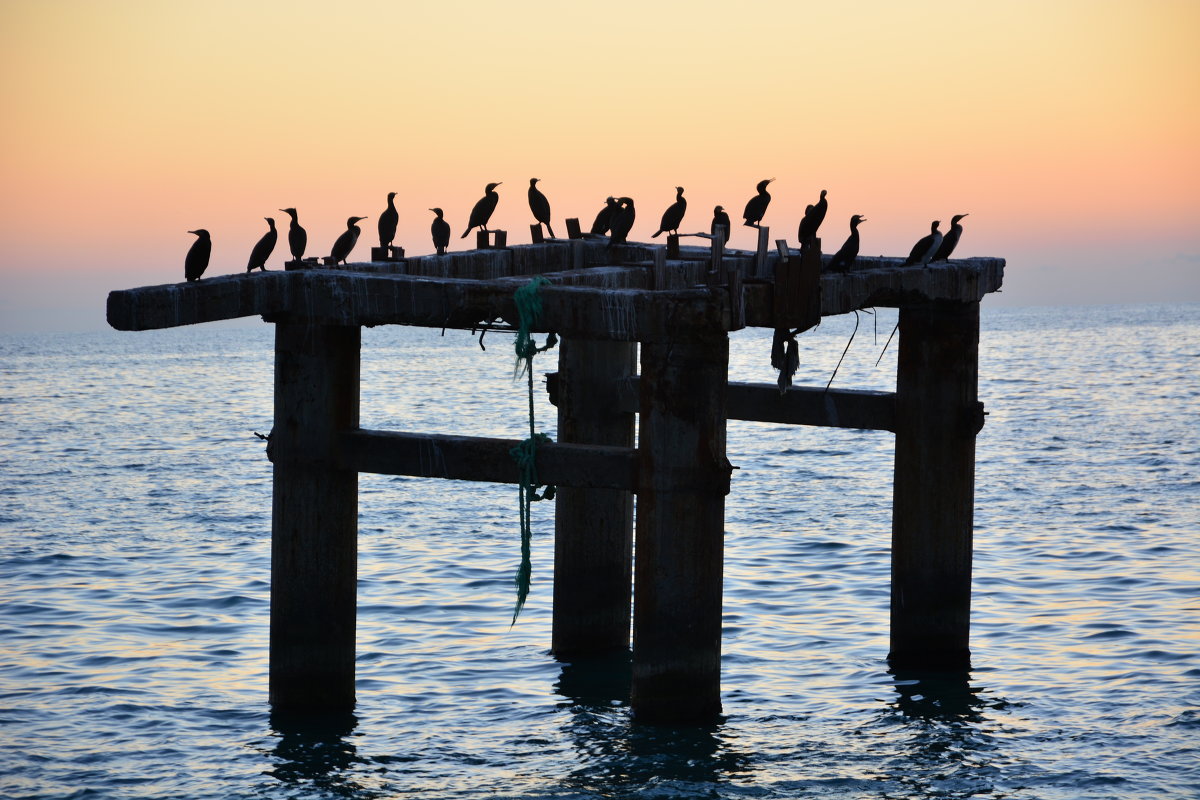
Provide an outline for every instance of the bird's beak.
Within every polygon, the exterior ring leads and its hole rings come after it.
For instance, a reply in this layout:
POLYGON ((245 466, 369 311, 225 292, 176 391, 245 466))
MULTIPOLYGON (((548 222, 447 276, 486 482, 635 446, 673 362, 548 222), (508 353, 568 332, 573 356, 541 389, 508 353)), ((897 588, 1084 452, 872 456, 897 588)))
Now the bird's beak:
POLYGON ((498 183, 495 185, 499 186, 497 185, 502 185, 503 182, 496 182, 498 183))
POLYGON ((195 230, 188 230, 187 232, 190 234, 198 235, 198 232, 195 230))
POLYGON ((772 182, 776 179, 774 178, 770 178, 772 179, 768 179, 768 183, 772 182))

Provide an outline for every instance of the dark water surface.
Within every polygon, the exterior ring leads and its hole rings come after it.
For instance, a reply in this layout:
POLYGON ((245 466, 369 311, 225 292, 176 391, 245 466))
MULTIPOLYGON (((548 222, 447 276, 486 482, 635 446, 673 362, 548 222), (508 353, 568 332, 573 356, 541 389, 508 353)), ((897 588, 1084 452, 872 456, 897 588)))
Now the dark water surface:
MULTIPOLYGON (((892 435, 730 422, 729 457, 738 466, 727 510, 722 722, 702 729, 634 725, 627 705, 628 660, 566 665, 548 656, 553 509, 534 505, 534 582, 529 604, 509 630, 519 546, 517 488, 368 475, 361 477, 358 706, 353 716, 304 724, 271 718, 266 701, 271 471, 255 432, 271 429, 272 327, 0 337, 0 796, 61 798, 517 798, 1196 798, 1200 788, 1200 305, 991 310, 985 304, 980 393, 991 414, 978 442, 972 671, 947 677, 890 673, 886 664, 892 435)), ((524 385, 512 383, 511 335, 489 334, 484 353, 466 333, 382 327, 363 332, 363 424, 372 428, 525 437, 524 385)), ((896 314, 882 309, 877 320, 866 315, 834 386, 893 389, 896 345, 874 366, 896 314)), ((825 385, 855 323, 846 316, 801 336, 800 385, 825 385)), ((734 338, 732 378, 773 382, 768 337, 743 332, 734 338)), ((554 434, 554 410, 539 397, 539 429, 554 434)), ((539 356, 538 373, 554 369, 553 356, 539 356)))

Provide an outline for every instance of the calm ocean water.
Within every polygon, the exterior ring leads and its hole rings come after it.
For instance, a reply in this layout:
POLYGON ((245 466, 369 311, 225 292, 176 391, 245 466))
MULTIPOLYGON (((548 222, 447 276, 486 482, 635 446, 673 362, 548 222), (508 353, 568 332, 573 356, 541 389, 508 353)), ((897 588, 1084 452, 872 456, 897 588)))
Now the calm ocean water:
MULTIPOLYGON (((707 728, 657 728, 632 723, 627 702, 627 663, 562 664, 549 657, 553 509, 534 505, 534 583, 527 609, 509 629, 519 545, 517 488, 367 475, 361 478, 358 707, 350 718, 297 727, 272 719, 266 702, 271 469, 255 432, 271 427, 272 327, 209 326, 160 332, 0 337, 0 796, 8 798, 794 798, 1196 798, 1200 789, 1200 305, 993 309, 984 305, 980 394, 991 413, 978 441, 972 671, 954 678, 890 674, 886 665, 892 435, 730 422, 729 457, 739 467, 727 505, 723 721, 707 728)), ((512 382, 511 334, 488 334, 485 353, 467 333, 381 327, 363 331, 363 424, 372 428, 524 437, 527 426, 523 386, 512 382)), ((864 316, 834 386, 893 389, 896 345, 874 366, 896 316, 864 316)), ((825 385, 854 325, 854 316, 832 319, 801 337, 800 385, 825 385)), ((742 332, 733 340, 732 378, 773 382, 767 336, 742 332)), ((554 410, 540 398, 538 428, 554 434, 554 410)), ((534 365, 539 373, 555 368, 549 353, 534 365)))

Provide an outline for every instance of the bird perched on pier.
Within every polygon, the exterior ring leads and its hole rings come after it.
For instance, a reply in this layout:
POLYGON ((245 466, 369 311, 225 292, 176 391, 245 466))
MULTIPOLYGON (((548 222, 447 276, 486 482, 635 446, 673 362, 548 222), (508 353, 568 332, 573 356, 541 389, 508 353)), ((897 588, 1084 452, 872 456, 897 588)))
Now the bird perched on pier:
POLYGON ((731 225, 729 216, 725 211, 723 206, 717 205, 714 209, 714 214, 710 229, 710 233, 715 237, 718 232, 718 228, 724 227, 724 236, 721 244, 727 244, 730 235, 731 225))
POLYGON ((656 237, 665 232, 669 231, 678 236, 678 228, 686 211, 687 201, 683 196, 684 188, 676 186, 676 200, 663 214, 660 223, 660 229, 651 236, 656 237))
POLYGON ((608 232, 611 226, 612 220, 619 209, 619 203, 614 197, 610 196, 606 198, 606 204, 598 213, 590 229, 590 233, 596 235, 602 235, 608 232))
POLYGON ((258 267, 261 271, 266 271, 265 263, 275 248, 277 241, 277 233, 274 218, 264 218, 268 224, 269 229, 253 247, 247 266, 247 273, 258 267))
POLYGON ((395 192, 389 192, 387 196, 387 208, 381 213, 377 225, 380 247, 385 248, 392 244, 397 230, 398 222, 398 212, 394 204, 395 192))
POLYGON ((950 231, 945 234, 940 245, 932 259, 934 261, 948 260, 956 247, 962 233, 963 228, 959 221, 969 214, 960 214, 952 216, 952 222, 950 231))
POLYGON ((536 186, 540 179, 531 178, 528 193, 528 202, 534 217, 540 224, 544 224, 551 238, 555 238, 550 223, 551 215, 550 204, 546 197, 536 186))
POLYGON ((843 245, 834 255, 829 263, 828 268, 829 272, 848 272, 854 268, 860 247, 860 240, 858 230, 859 223, 867 220, 860 215, 855 215, 850 218, 850 225, 851 233, 843 245))
POLYGON ((208 266, 211 250, 211 240, 209 232, 205 228, 188 231, 198 237, 192 244, 185 258, 185 277, 188 282, 198 281, 208 266))
POLYGON ((451 235, 451 230, 449 225, 443 218, 443 212, 441 208, 428 209, 437 214, 431 225, 431 231, 432 239, 438 255, 444 255, 448 246, 451 235))
POLYGON ((288 236, 289 248, 294 261, 302 261, 305 252, 307 241, 307 234, 305 230, 298 222, 298 215, 295 208, 285 208, 280 210, 290 215, 290 222, 288 236))
POLYGON ((819 201, 815 204, 807 206, 804 216, 799 224, 798 235, 799 246, 802 250, 816 237, 817 232, 827 213, 828 204, 826 199, 827 191, 821 189, 819 201))
POLYGON ((348 256, 356 244, 361 232, 357 223, 367 217, 353 216, 347 219, 347 229, 336 240, 331 251, 331 256, 335 264, 340 263, 345 264, 348 256))
POLYGON ((931 233, 919 240, 914 246, 904 264, 906 266, 919 264, 924 266, 928 264, 941 246, 944 237, 938 230, 941 221, 933 221, 931 227, 931 233))
POLYGON ((635 221, 636 213, 633 200, 628 197, 621 197, 618 202, 620 207, 614 215, 611 226, 610 244, 625 243, 635 221))
POLYGON ((757 185, 757 194, 747 202, 743 215, 745 226, 759 227, 772 196, 767 191, 767 185, 775 179, 773 178, 760 181, 757 185))
POLYGON ((487 183, 484 195, 474 206, 470 214, 468 226, 460 238, 466 238, 472 229, 478 227, 487 232, 487 223, 495 209, 499 198, 498 193, 494 190, 503 182, 487 183))

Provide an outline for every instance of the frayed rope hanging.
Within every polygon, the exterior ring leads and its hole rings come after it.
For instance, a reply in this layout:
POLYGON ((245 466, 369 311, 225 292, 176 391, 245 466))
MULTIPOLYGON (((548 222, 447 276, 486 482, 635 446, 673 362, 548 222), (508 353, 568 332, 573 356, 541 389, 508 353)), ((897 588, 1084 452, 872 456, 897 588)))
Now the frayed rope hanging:
POLYGON ((516 575, 517 597, 512 623, 514 624, 528 596, 531 577, 531 525, 530 506, 532 502, 554 497, 555 487, 548 484, 540 495, 537 490, 541 485, 538 480, 535 461, 537 444, 552 442, 549 436, 536 432, 535 423, 532 362, 535 355, 556 346, 557 340, 555 333, 549 333, 544 346, 538 347, 531 334, 531 329, 537 326, 541 318, 542 306, 539 289, 550 282, 540 275, 513 293, 519 319, 519 325, 515 340, 515 352, 514 381, 523 375, 527 376, 529 419, 529 437, 509 451, 517 464, 519 472, 520 521, 521 529, 521 563, 516 575))

